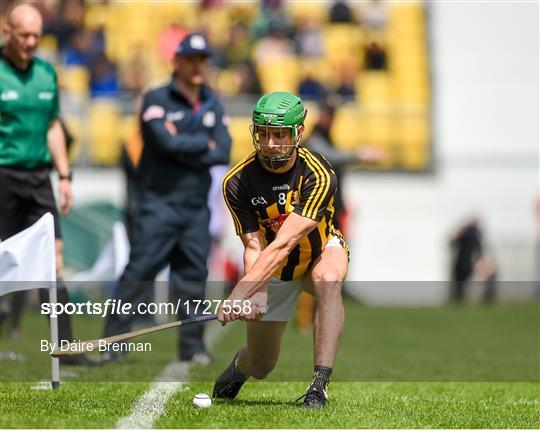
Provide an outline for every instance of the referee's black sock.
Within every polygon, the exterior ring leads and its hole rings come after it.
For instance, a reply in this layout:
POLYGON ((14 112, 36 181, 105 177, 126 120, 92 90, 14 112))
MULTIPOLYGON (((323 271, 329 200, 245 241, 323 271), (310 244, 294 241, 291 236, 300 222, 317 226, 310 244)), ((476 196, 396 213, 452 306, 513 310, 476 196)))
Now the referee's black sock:
POLYGON ((325 390, 329 384, 333 369, 329 367, 318 365, 314 365, 314 373, 313 378, 312 385, 325 390))

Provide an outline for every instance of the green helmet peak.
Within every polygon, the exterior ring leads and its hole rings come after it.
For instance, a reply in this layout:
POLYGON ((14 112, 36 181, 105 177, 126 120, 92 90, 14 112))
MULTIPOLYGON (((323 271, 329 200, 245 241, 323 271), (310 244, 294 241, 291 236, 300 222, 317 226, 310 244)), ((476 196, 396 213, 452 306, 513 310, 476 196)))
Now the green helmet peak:
MULTIPOLYGON (((303 124, 306 113, 304 106, 301 99, 293 94, 288 92, 274 92, 262 96, 257 102, 253 111, 253 122, 255 125, 282 126, 291 127, 294 129, 298 126, 303 124)), ((293 130, 293 135, 295 135, 295 130, 293 130)))

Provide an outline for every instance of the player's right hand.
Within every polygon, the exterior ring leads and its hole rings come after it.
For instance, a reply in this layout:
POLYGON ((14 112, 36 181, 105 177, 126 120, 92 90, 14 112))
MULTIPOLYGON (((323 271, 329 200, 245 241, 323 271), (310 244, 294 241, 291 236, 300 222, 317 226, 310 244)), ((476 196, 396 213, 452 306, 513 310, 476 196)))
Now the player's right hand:
POLYGON ((223 301, 218 308, 216 313, 218 321, 224 326, 229 322, 236 320, 252 321, 256 320, 260 320, 267 310, 266 300, 267 296, 267 293, 260 293, 260 299, 256 294, 252 297, 248 299, 241 299, 230 297, 223 301))
POLYGON ((247 301, 249 301, 249 307, 243 307, 243 311, 241 319, 245 321, 250 321, 259 320, 266 314, 267 310, 267 306, 268 294, 266 290, 264 291, 259 291, 252 295, 247 301), (251 312, 247 313, 244 311, 248 311, 248 308, 251 312))

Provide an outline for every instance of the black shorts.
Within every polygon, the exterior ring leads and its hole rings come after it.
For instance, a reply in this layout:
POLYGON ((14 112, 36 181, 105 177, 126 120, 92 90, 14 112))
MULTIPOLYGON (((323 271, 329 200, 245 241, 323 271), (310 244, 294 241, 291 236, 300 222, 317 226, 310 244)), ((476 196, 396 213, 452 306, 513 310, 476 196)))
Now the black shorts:
POLYGON ((46 213, 49 212, 54 216, 55 238, 61 238, 59 215, 57 210, 50 180, 50 168, 46 166, 30 169, 22 169, 0 166, 0 240, 4 240, 27 228, 33 224, 46 213))

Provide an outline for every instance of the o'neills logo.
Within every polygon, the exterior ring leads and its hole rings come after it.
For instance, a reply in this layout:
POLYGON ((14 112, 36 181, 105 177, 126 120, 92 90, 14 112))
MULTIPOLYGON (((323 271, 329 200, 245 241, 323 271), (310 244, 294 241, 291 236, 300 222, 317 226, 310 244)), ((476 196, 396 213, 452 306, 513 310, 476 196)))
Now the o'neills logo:
POLYGON ((270 219, 266 219, 261 222, 264 227, 272 229, 281 227, 288 216, 288 214, 283 214, 275 218, 270 219))
POLYGON ((290 185, 286 184, 282 184, 284 185, 275 186, 271 189, 274 191, 281 190, 290 190, 290 185))

